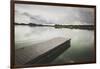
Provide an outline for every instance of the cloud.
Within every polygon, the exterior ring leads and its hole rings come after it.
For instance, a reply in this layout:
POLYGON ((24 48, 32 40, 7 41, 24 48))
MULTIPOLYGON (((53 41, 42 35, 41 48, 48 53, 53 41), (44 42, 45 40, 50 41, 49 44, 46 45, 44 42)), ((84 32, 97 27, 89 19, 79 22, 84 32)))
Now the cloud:
POLYGON ((20 4, 16 4, 15 7, 16 12, 14 13, 16 14, 15 17, 15 21, 18 22, 23 22, 27 23, 30 22, 34 22, 38 24, 38 23, 41 24, 39 23, 46 24, 77 24, 75 23, 79 24, 77 23, 84 24, 94 24, 94 12, 93 8, 84 8, 72 7, 68 7, 52 6, 48 6, 44 5, 46 6, 40 5, 34 5, 20 4))

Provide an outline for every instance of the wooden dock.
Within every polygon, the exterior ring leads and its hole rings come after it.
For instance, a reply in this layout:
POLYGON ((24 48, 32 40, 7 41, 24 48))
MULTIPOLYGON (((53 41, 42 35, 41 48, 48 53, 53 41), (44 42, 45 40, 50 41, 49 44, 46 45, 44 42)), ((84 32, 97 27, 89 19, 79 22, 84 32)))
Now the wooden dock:
POLYGON ((23 48, 21 48, 15 51, 15 65, 18 66, 28 65, 41 64, 48 64, 58 57, 60 55, 66 50, 70 47, 70 38, 69 40, 65 40, 65 41, 61 43, 57 42, 60 41, 60 42, 64 39, 59 38, 59 39, 48 41, 47 42, 38 44, 38 47, 37 45, 35 46, 31 46, 23 48), (41 45, 43 46, 40 46, 41 45))

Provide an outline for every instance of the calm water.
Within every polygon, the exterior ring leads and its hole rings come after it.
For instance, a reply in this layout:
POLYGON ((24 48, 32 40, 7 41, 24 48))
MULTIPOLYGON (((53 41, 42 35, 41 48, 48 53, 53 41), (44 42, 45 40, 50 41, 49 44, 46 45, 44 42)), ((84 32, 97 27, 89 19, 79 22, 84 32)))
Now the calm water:
POLYGON ((78 62, 83 61, 81 62, 88 61, 86 62, 90 61, 89 62, 93 60, 93 56, 94 44, 94 31, 85 30, 73 29, 61 28, 63 29, 56 29, 53 27, 37 27, 21 26, 15 26, 15 48, 18 49, 23 47, 32 46, 30 45, 35 44, 47 41, 48 40, 59 37, 65 38, 66 40, 71 38, 71 47, 67 50, 54 61, 52 63, 56 62, 55 63, 61 62, 59 63, 71 63, 78 62))

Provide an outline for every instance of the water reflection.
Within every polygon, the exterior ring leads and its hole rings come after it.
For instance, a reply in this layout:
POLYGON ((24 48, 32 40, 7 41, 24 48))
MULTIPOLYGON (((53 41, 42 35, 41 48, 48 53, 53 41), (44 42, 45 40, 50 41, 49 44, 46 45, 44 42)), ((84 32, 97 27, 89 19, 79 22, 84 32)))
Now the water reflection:
POLYGON ((61 55, 54 61, 51 63, 71 63, 83 61, 92 61, 94 57, 93 56, 94 54, 93 53, 94 47, 93 49, 94 45, 94 32, 92 29, 91 31, 87 30, 71 29, 64 28, 58 29, 53 28, 55 27, 37 27, 21 26, 15 26, 15 48, 18 49, 22 48, 23 47, 32 46, 30 45, 35 44, 47 41, 48 40, 55 38, 60 37, 67 39, 70 39, 71 37, 71 47, 61 55))

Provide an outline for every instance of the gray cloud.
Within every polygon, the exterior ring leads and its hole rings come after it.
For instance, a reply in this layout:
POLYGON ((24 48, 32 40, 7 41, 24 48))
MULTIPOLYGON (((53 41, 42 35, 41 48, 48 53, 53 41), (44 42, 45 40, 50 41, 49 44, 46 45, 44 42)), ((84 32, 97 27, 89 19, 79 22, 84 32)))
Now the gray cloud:
POLYGON ((34 5, 20 4, 16 4, 15 7, 16 12, 15 13, 15 22, 20 22, 18 23, 22 22, 27 23, 32 22, 46 24, 94 24, 94 9, 92 8, 84 8, 70 7, 50 6, 38 5, 34 5))

